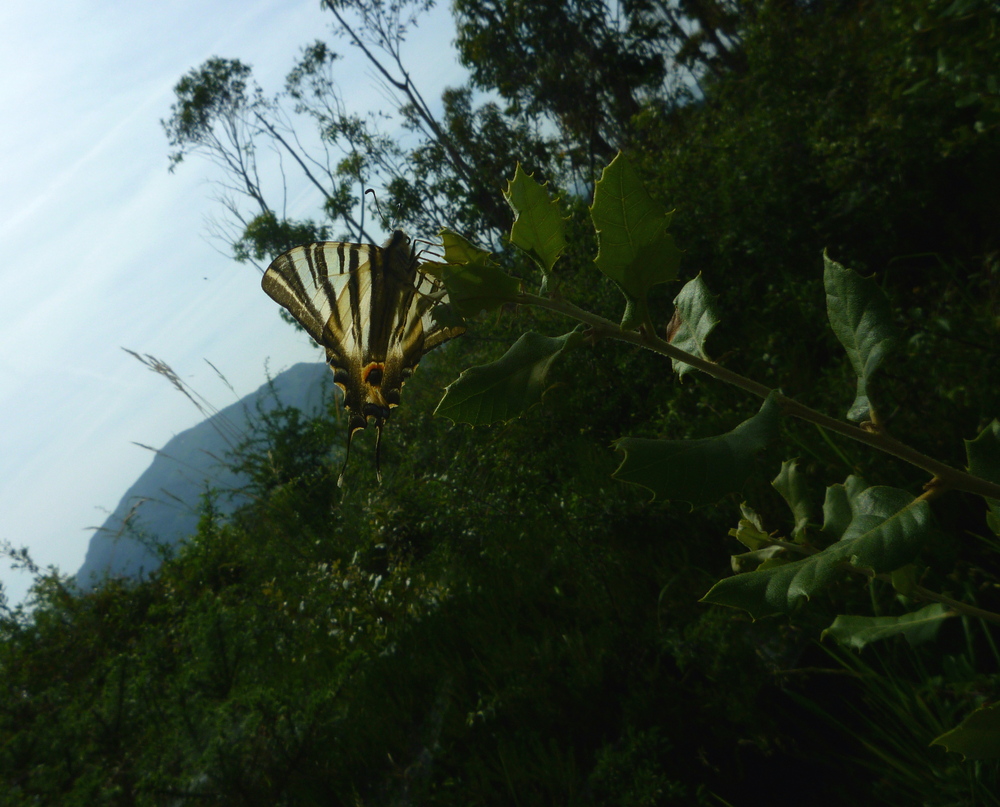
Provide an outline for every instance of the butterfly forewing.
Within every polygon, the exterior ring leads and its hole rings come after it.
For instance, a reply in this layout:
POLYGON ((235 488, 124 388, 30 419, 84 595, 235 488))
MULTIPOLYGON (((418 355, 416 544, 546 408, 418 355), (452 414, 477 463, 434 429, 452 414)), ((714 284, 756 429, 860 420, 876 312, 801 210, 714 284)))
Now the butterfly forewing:
POLYGON ((464 332, 462 325, 439 326, 434 320, 433 307, 447 301, 438 281, 418 270, 418 262, 404 233, 396 230, 384 246, 335 242, 319 242, 294 248, 275 259, 264 274, 262 286, 266 293, 290 312, 325 350, 336 382, 345 393, 344 405, 350 411, 348 450, 352 434, 373 419, 379 431, 399 400, 402 386, 427 351, 464 332))
POLYGON ((287 309, 318 344, 324 344, 345 334, 352 337, 351 329, 356 325, 351 306, 359 313, 370 299, 370 272, 358 270, 369 265, 370 256, 381 249, 373 245, 350 244, 338 242, 318 242, 293 248, 274 260, 263 277, 262 287, 269 296, 287 309), (353 277, 354 288, 350 288, 353 277))

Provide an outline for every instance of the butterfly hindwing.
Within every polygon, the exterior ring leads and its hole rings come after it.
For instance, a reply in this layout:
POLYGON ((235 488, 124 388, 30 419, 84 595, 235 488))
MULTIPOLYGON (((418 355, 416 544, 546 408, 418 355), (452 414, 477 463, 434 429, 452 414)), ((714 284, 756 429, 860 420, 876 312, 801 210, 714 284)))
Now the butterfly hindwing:
POLYGON ((376 468, 382 428, 392 408, 399 404, 402 387, 426 352, 465 331, 462 325, 439 326, 433 317, 434 306, 448 301, 438 281, 419 271, 417 258, 402 231, 395 231, 383 246, 337 242, 318 242, 293 248, 272 261, 261 282, 265 292, 290 312, 316 342, 323 346, 336 383, 344 392, 344 406, 350 412, 348 450, 351 436, 373 419, 377 427, 376 468))

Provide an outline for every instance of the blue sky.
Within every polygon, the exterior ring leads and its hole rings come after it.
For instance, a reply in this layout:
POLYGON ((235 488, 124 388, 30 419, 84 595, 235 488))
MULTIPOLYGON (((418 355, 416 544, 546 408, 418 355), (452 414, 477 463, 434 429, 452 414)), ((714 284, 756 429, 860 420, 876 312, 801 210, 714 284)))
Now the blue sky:
MULTIPOLYGON (((94 0, 59 0, 43 4, 5 4, 0 10, 0 104, 5 124, 0 130, 0 385, 0 539, 29 548, 36 562, 73 574, 82 562, 91 534, 153 457, 132 441, 158 446, 202 419, 190 402, 120 349, 124 347, 165 360, 188 384, 220 408, 236 400, 205 360, 212 362, 242 396, 265 382, 265 362, 273 374, 299 361, 320 360, 319 350, 278 318, 277 307, 260 291, 258 270, 228 260, 208 237, 207 217, 219 216, 208 163, 192 156, 170 175, 161 119, 168 117, 177 78, 213 55, 238 59, 253 66, 255 78, 269 94, 277 91, 302 46, 322 37, 346 57, 337 73, 348 107, 359 112, 385 100, 364 63, 330 33, 331 15, 321 12, 319 0, 178 0, 157 4, 132 4, 94 0)), ((447 9, 439 9, 409 38, 407 63, 426 100, 437 98, 443 86, 461 82, 447 9)), ((0 578, 12 602, 23 598, 29 580, 0 561, 0 578)), ((309 190, 291 187, 296 212, 314 213, 309 190)))

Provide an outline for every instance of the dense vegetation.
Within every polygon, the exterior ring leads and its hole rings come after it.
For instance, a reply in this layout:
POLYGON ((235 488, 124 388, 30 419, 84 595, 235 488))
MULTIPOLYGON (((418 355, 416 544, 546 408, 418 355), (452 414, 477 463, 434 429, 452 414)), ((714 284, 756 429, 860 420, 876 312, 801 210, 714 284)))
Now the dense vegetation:
MULTIPOLYGON (((755 413, 760 401, 694 372, 677 379, 658 355, 604 339, 561 355, 543 402, 509 423, 473 429, 431 416, 443 388, 465 368, 495 360, 522 331, 564 334, 573 324, 540 307, 472 319, 467 335, 424 359, 386 433, 381 487, 361 458, 371 438, 359 439, 345 488, 336 486, 343 420, 335 401, 315 420, 282 408, 263 419, 231 461, 249 475, 252 504, 223 520, 207 493, 199 529, 147 582, 112 581, 81 596, 57 572, 38 573, 30 607, 0 613, 0 804, 758 804, 1000 804, 997 759, 969 760, 930 743, 1000 691, 1000 654, 986 618, 947 619, 934 638, 912 646, 901 635, 851 652, 819 636, 838 614, 897 614, 901 601, 890 583, 847 575, 790 613, 753 622, 744 611, 698 602, 729 569, 740 497, 690 510, 610 477, 622 458, 607 446, 622 436, 700 438, 726 432, 755 413)), ((456 0, 457 47, 474 83, 447 93, 438 119, 393 56, 411 7, 359 0, 326 3, 348 37, 367 48, 397 90, 418 143, 404 148, 337 104, 333 52, 322 42, 307 47, 277 101, 256 90, 249 67, 215 59, 182 78, 167 129, 175 165, 198 151, 226 165, 234 257, 263 263, 290 245, 325 235, 370 240, 358 188, 378 182, 410 231, 428 235, 444 225, 495 247, 501 264, 538 290, 532 263, 505 241, 512 219, 497 178, 513 178, 517 161, 561 194, 571 238, 547 285, 581 307, 617 321, 620 293, 592 265, 597 243, 587 208, 602 170, 622 149, 655 199, 676 210, 671 227, 685 281, 702 271, 722 316, 707 349, 722 364, 840 419, 855 394, 855 376, 825 321, 822 253, 877 279, 905 341, 879 373, 880 413, 892 434, 955 467, 966 467, 963 445, 1000 415, 1000 196, 1000 7, 987 0, 834 3, 695 0, 619 4, 456 0), (340 160, 301 163, 324 198, 318 222, 287 218, 254 164, 265 142, 297 154, 281 104, 290 102, 340 160), (498 100, 476 107, 477 89, 498 100)), ((779 440, 742 492, 768 529, 791 535, 794 520, 770 482, 791 455, 814 496, 851 473, 918 494, 928 477, 909 464, 785 418, 779 440)), ((1000 610, 1000 549, 979 496, 956 494, 933 501, 935 533, 916 561, 920 585, 994 614, 1000 610)), ((650 315, 662 334, 678 288, 661 285, 650 294, 650 315)))

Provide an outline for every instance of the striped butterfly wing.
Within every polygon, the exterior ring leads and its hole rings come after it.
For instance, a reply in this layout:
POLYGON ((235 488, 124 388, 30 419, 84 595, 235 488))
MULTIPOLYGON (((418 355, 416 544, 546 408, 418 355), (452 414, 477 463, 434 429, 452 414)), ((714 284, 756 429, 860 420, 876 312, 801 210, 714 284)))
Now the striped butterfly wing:
POLYGON ((276 258, 265 272, 261 285, 266 293, 289 311, 317 343, 323 346, 337 385, 342 389, 349 416, 346 467, 352 436, 372 419, 377 427, 376 468, 380 482, 379 455, 382 429, 392 409, 399 405, 402 385, 412 375, 424 353, 465 331, 462 325, 439 325, 434 318, 434 306, 448 301, 438 281, 418 270, 418 262, 406 236, 397 229, 382 247, 366 244, 319 242, 296 247, 276 258))

